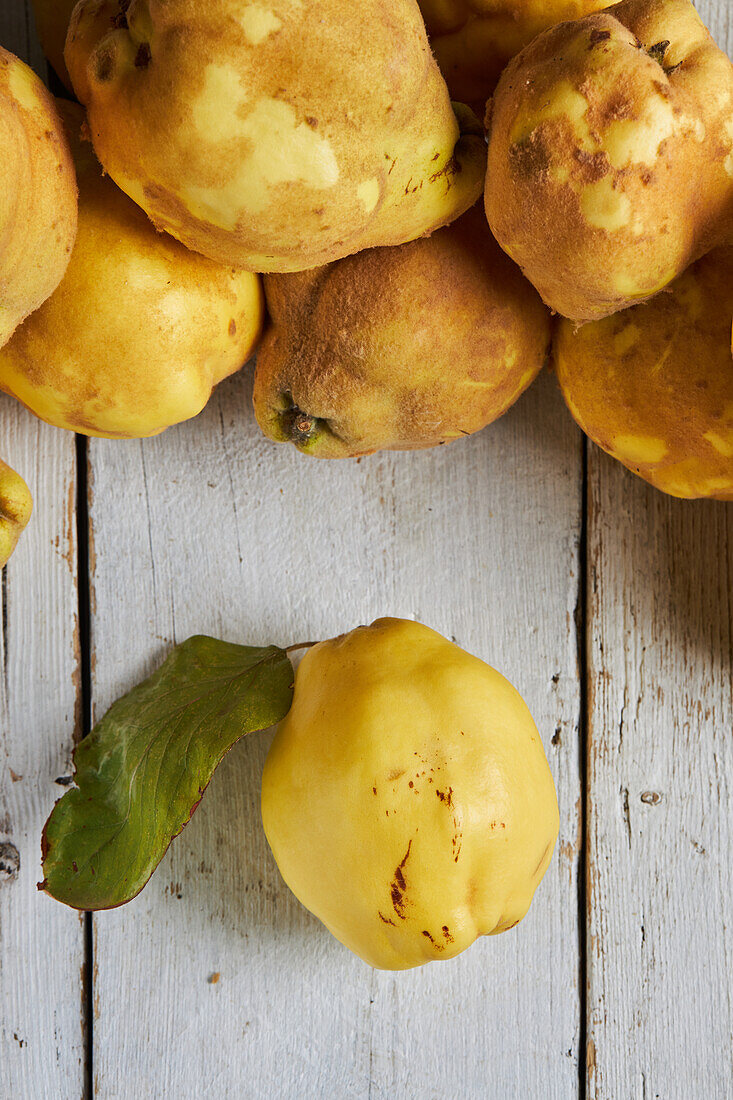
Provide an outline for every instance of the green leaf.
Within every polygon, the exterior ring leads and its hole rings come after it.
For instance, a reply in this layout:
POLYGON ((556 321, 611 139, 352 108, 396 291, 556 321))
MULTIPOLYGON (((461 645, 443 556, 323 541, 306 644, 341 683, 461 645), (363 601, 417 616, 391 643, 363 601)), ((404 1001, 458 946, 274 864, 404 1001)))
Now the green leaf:
POLYGON ((175 648, 158 671, 116 702, 74 753, 76 786, 57 802, 44 829, 42 841, 44 880, 38 887, 67 905, 88 911, 116 907, 134 898, 145 885, 173 839, 189 821, 217 765, 233 744, 246 734, 273 725, 285 716, 292 702, 293 670, 286 652, 276 647, 256 648, 225 643, 209 637, 194 636, 175 648))

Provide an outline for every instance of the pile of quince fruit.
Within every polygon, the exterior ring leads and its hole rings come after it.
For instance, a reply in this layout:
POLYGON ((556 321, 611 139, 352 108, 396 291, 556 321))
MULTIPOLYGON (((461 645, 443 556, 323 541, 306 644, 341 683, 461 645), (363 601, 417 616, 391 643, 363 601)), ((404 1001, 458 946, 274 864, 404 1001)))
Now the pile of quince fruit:
MULTIPOLYGON (((689 0, 587 0, 202 0, 34 0, 40 38, 55 71, 77 101, 54 99, 23 62, 0 49, 0 386, 46 422, 83 434, 122 438, 153 435, 200 412, 217 383, 243 366, 261 339, 253 389, 256 419, 267 436, 323 458, 434 446, 474 433, 502 415, 539 374, 550 348, 559 383, 572 414, 591 439, 657 488, 676 496, 733 499, 733 65, 712 40, 689 0)), ((0 472, 0 556, 6 561, 30 513, 30 495, 22 479, 5 465, 0 472)))

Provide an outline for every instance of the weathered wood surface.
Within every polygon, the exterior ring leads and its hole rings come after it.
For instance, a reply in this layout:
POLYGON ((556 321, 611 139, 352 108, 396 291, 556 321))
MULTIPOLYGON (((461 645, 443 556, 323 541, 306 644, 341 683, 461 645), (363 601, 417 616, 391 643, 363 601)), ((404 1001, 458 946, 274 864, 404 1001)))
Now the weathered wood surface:
MULTIPOLYGON (((729 1097, 733 1068, 731 903, 732 775, 731 618, 733 508, 663 499, 590 447, 586 503, 587 558, 581 562, 582 460, 580 440, 549 379, 544 377, 503 421, 474 439, 429 454, 377 456, 360 462, 319 463, 263 441, 252 422, 249 371, 224 384, 200 418, 145 443, 90 443, 93 706, 97 714, 158 662, 170 644, 198 631, 254 643, 322 638, 385 613, 419 617, 502 669, 524 693, 538 722, 558 788, 563 820, 558 853, 527 918, 514 932, 480 943, 460 959, 397 976, 371 971, 339 946, 285 889, 267 849, 259 822, 259 778, 269 737, 254 737, 235 749, 213 781, 202 806, 142 895, 130 907, 94 917, 94 1027, 91 1045, 84 1037, 84 937, 80 918, 36 893, 39 832, 68 763, 79 714, 73 438, 42 426, 7 400, 0 403, 5 457, 30 480, 37 514, 5 576, 2 635, 5 678, 0 687, 0 834, 21 852, 20 874, 0 882, 0 1097, 81 1096, 88 1061, 97 1097, 264 1097, 567 1098, 586 1092, 595 1099, 729 1097), (583 848, 580 733, 587 726, 586 844, 583 848), (579 909, 579 861, 587 864, 587 913, 579 909), (584 616, 579 581, 586 569, 587 598, 584 616)), ((0 11, 0 42, 41 65, 23 0, 5 0, 0 11)), ((722 46, 733 46, 733 5, 721 0, 698 5, 722 46)))
POLYGON ((269 737, 254 737, 236 749, 216 777, 198 812, 142 895, 124 910, 95 916, 95 1075, 99 1095, 396 1097, 541 1095, 565 1098, 576 1095, 580 1011, 577 864, 579 828, 578 697, 574 611, 578 593, 581 469, 580 440, 561 410, 551 379, 544 379, 503 422, 477 438, 428 454, 378 456, 358 462, 322 463, 261 439, 252 418, 248 372, 222 386, 200 419, 142 444, 92 443, 93 492, 95 705, 99 711, 158 660, 168 644, 200 631, 253 643, 302 641, 326 637, 386 613, 417 617, 500 667, 522 689, 539 723, 559 787, 563 818, 560 852, 521 931, 480 943, 460 959, 398 976, 373 972, 339 945, 288 893, 267 850, 259 819, 259 778, 269 737))
POLYGON ((590 638, 589 807, 589 1096, 730 1098, 733 1079, 733 923, 730 918, 733 895, 733 719, 732 676, 733 508, 712 504, 684 504, 662 498, 595 451, 590 459, 589 584, 592 631, 590 638))
MULTIPOLYGON (((588 472, 589 715, 588 728, 588 961, 587 1032, 588 1096, 597 1100, 620 1097, 728 1100, 733 1094, 733 675, 733 508, 728 504, 670 501, 634 478, 594 448, 590 448, 588 472)), ((701 0, 697 8, 723 49, 733 47, 733 7, 728 0, 701 0)))
MULTIPOLYGON (((34 496, 34 516, 2 578, 2 669, 0 683, 0 1098, 80 1097, 84 1086, 86 1051, 84 1028, 84 936, 82 918, 37 893, 40 868, 40 830, 62 788, 54 780, 69 774, 71 753, 78 720, 79 649, 77 623, 76 478, 74 437, 43 425, 9 398, 0 395, 0 455, 24 476, 34 496)), ((28 59, 43 76, 46 67, 22 4, 0 5, 0 44, 28 59)))

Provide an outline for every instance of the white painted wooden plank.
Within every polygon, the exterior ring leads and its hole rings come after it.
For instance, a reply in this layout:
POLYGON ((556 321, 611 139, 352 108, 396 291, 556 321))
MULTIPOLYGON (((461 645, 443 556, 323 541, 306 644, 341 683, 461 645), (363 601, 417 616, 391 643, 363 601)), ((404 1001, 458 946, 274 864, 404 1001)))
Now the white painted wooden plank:
POLYGON ((664 498, 594 451, 590 465, 591 715, 589 819, 589 1094, 594 1097, 729 1097, 733 1072, 733 929, 731 925, 733 822, 733 723, 732 674, 733 509, 724 505, 676 502, 664 498))
MULTIPOLYGON (((75 495, 76 477, 74 436, 44 426, 10 398, 0 397, 0 455, 24 476, 34 496, 34 516, 2 578, 2 610, 0 700, 0 844, 13 845, 5 854, 18 850, 18 876, 0 875, 0 1097, 81 1097, 85 1081, 84 937, 81 917, 39 894, 41 828, 61 789, 53 780, 68 773, 79 707, 75 495)), ((21 0, 0 7, 0 44, 28 61, 43 76, 46 66, 34 37, 32 21, 21 0)))
POLYGON ((126 908, 95 916, 95 1071, 97 1096, 274 1097, 570 1097, 577 1094, 579 1030, 577 860, 579 830, 578 695, 574 610, 577 597, 581 483, 579 437, 562 412, 552 379, 544 377, 508 417, 476 438, 434 452, 322 463, 262 440, 252 418, 249 377, 242 375, 224 384, 200 418, 145 443, 92 442, 95 613, 93 618, 94 700, 97 714, 160 659, 169 643, 201 630, 238 641, 287 643, 329 636, 384 614, 416 616, 501 668, 522 690, 538 721, 558 785, 562 814, 561 847, 526 921, 509 934, 483 941, 460 959, 397 975, 373 972, 330 937, 285 889, 266 846, 259 819, 259 780, 269 736, 254 737, 236 748, 213 781, 200 809, 142 895, 126 908))
POLYGON ((17 878, 0 873, 0 1097, 81 1097, 84 1079, 84 938, 81 917, 38 893, 35 885, 40 879, 40 833, 51 806, 64 791, 53 780, 68 774, 77 716, 78 659, 75 512, 75 440, 41 424, 7 397, 0 402, 0 435, 3 457, 27 479, 35 500, 35 514, 6 570, 3 585, 2 672, 0 679, 0 844, 11 844, 21 860, 17 878))
MULTIPOLYGON (((733 823, 733 722, 732 677, 733 509, 723 504, 678 502, 663 497, 591 447, 589 467, 589 668, 590 686, 589 811, 588 1096, 595 1098, 729 1098, 733 1079, 733 933, 731 926, 733 823)), ((727 0, 697 4, 720 46, 733 47, 733 9, 727 0)))

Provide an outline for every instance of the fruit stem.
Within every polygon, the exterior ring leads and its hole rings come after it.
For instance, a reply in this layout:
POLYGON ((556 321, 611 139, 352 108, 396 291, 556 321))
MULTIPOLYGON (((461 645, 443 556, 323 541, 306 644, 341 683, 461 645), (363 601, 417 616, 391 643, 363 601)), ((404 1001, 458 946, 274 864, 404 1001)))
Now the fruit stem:
POLYGON ((317 419, 304 412, 295 405, 283 414, 283 420, 286 432, 293 443, 304 443, 310 440, 316 429, 318 423, 317 419))

